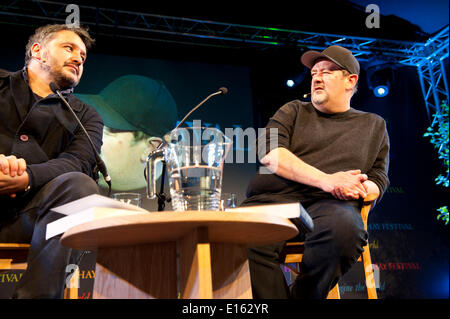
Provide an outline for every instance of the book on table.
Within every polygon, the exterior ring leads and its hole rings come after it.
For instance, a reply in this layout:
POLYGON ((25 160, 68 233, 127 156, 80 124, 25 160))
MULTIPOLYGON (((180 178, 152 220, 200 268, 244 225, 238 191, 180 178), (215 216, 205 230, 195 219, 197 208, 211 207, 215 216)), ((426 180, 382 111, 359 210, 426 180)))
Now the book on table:
MULTIPOLYGON (((121 202, 102 195, 94 194, 77 200, 51 209, 52 211, 66 216, 47 224, 46 235, 46 240, 63 233, 73 227, 94 220, 111 217, 140 214, 148 214, 152 212, 140 207, 134 205, 121 202), (108 209, 96 209, 98 208, 110 208, 108 209)), ((294 203, 268 204, 231 208, 225 210, 224 213, 246 213, 251 214, 256 213, 269 214, 287 218, 293 222, 301 232, 310 232, 313 228, 313 223, 310 216, 299 202, 292 202, 294 203)))

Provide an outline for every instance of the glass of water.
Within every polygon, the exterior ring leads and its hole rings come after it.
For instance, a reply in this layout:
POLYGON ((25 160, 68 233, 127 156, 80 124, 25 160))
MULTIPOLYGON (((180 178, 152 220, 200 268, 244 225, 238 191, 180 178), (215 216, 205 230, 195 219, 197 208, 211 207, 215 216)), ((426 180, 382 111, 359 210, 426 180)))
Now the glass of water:
POLYGON ((236 194, 232 193, 223 193, 221 194, 220 209, 222 211, 224 211, 230 208, 234 208, 237 207, 237 198, 236 194))
POLYGON ((112 198, 121 202, 128 204, 134 205, 140 207, 142 207, 142 195, 139 193, 121 192, 123 193, 113 193, 112 198))

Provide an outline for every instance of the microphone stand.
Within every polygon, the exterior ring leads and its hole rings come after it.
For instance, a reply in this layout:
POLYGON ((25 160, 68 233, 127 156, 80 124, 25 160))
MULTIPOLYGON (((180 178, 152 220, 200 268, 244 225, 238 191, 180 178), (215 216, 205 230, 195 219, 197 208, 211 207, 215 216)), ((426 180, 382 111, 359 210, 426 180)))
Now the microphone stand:
POLYGON ((108 186, 108 198, 111 193, 111 179, 107 171, 106 166, 104 162, 96 150, 94 144, 91 139, 90 136, 81 122, 78 118, 70 105, 60 92, 60 88, 52 81, 49 86, 52 92, 56 93, 66 106, 69 111, 80 127, 87 138, 89 143, 90 144, 94 154, 96 162, 96 166, 93 173, 96 175, 95 181, 98 182, 98 171, 101 173, 104 179, 108 186))
MULTIPOLYGON (((158 199, 157 204, 158 202, 158 211, 164 211, 165 207, 165 201, 170 202, 171 200, 170 196, 165 194, 164 192, 165 180, 166 164, 164 160, 161 161, 161 162, 163 166, 162 168, 160 186, 160 191, 155 193, 155 194, 158 199)), ((164 142, 162 140, 161 142, 152 153, 158 150, 163 146, 164 142)), ((144 169, 144 176, 148 181, 149 175, 148 177, 149 172, 147 172, 147 169, 144 169)))
POLYGON ((160 192, 158 193, 156 193, 156 195, 158 199, 158 211, 164 211, 165 207, 165 201, 170 202, 171 200, 170 196, 166 195, 164 192, 165 177, 166 165, 164 161, 162 161, 163 168, 162 169, 161 177, 160 192))
MULTIPOLYGON (((171 200, 170 195, 166 195, 164 192, 166 165, 165 161, 162 161, 163 168, 162 169, 161 177, 160 192, 156 194, 158 201, 158 211, 164 211, 165 207, 165 201, 170 202, 171 200)), ((190 111, 184 117, 178 124, 174 129, 179 128, 193 112, 201 106, 213 96, 222 94, 224 95, 228 93, 228 89, 225 87, 221 87, 219 90, 211 94, 202 101, 190 111)), ((163 143, 162 143, 155 149, 157 150, 162 147, 163 143)), ((145 176, 145 170, 144 173, 145 176)), ((145 177, 148 178, 148 176, 145 177)))

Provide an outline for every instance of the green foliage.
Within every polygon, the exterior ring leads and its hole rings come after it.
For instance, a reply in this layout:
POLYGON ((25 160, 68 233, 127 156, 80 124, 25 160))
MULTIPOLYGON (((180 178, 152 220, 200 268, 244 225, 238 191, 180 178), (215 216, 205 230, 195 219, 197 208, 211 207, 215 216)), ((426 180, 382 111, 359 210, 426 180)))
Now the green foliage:
MULTIPOLYGON (((439 174, 435 181, 437 185, 441 185, 445 187, 449 187, 449 106, 444 101, 441 105, 441 109, 440 113, 436 112, 433 116, 433 121, 431 126, 427 128, 427 131, 424 135, 424 137, 430 137, 430 141, 438 151, 438 158, 442 160, 443 168, 445 169, 444 173, 439 174)), ((437 219, 442 219, 447 226, 449 219, 448 209, 446 205, 437 209, 439 212, 437 219)))
POLYGON ((438 210, 440 213, 437 217, 438 220, 441 219, 445 222, 445 225, 447 225, 449 221, 449 214, 447 206, 444 206, 438 209, 438 210))

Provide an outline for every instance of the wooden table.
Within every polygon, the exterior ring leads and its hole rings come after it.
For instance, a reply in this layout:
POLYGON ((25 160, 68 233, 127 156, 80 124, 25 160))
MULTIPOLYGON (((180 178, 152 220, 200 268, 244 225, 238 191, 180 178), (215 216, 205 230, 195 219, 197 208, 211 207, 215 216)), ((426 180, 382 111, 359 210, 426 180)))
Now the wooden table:
MULTIPOLYGON (((177 212, 171 211, 133 214, 123 211, 124 215, 98 219, 70 228, 61 238, 62 245, 76 249, 87 250, 98 249, 93 298, 252 298, 247 253, 247 245, 259 245, 286 240, 297 235, 298 230, 288 219, 263 213, 234 213, 211 211, 197 211, 177 212)), ((104 214, 110 212, 117 215, 118 209, 102 208, 94 208, 104 214)))

